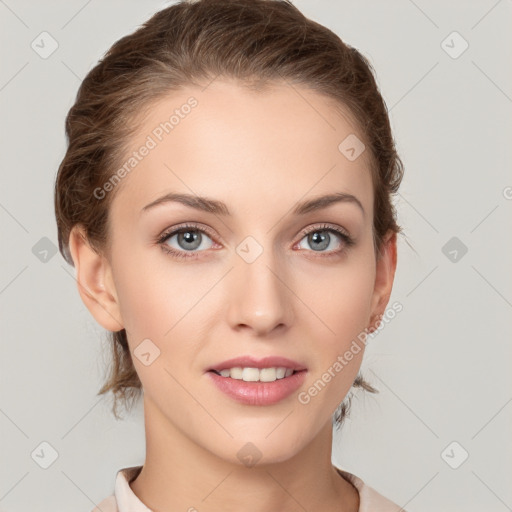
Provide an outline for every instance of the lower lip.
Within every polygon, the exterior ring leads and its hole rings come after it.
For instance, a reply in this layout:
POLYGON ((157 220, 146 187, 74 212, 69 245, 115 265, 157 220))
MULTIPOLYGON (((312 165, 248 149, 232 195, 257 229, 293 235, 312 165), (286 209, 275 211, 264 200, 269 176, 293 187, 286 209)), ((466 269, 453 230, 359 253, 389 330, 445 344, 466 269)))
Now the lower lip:
POLYGON ((302 370, 282 379, 278 379, 272 382, 244 382, 246 381, 221 376, 212 371, 207 372, 214 383, 220 390, 233 399, 240 403, 248 405, 272 405, 286 398, 296 391, 304 382, 306 374, 306 370, 302 370))

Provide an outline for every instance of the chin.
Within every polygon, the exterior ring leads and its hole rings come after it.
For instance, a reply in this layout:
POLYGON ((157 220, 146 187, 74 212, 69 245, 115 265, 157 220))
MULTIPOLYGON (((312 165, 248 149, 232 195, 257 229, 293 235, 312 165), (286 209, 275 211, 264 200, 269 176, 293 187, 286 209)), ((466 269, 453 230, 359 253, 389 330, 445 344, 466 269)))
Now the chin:
POLYGON ((307 440, 299 433, 295 436, 288 430, 282 425, 276 429, 276 425, 280 423, 273 421, 271 427, 260 430, 250 429, 255 433, 252 435, 247 433, 228 440, 223 444, 216 444, 212 451, 222 458, 230 462, 241 466, 252 467, 256 465, 260 467, 267 465, 281 463, 287 461, 295 456, 303 449, 303 445, 307 444, 307 440), (282 432, 277 431, 282 428, 282 432))

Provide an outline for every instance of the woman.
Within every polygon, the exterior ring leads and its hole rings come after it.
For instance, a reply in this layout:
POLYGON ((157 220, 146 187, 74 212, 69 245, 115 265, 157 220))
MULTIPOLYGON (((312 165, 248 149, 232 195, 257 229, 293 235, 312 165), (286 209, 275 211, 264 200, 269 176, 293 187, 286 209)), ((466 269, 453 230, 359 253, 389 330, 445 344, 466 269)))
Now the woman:
POLYGON ((347 413, 352 386, 375 391, 359 374, 367 335, 376 329, 390 299, 396 265, 396 236, 400 231, 391 199, 401 183, 403 169, 393 141, 387 111, 367 60, 326 28, 304 17, 291 3, 283 0, 203 0, 179 3, 159 11, 138 30, 118 41, 84 80, 65 123, 69 145, 56 180, 55 204, 61 254, 75 267, 80 296, 98 323, 112 333, 112 373, 99 393, 113 392, 116 403, 143 394, 146 437, 145 465, 123 468, 116 474, 115 493, 97 505, 100 511, 226 510, 397 511, 401 509, 353 474, 331 464, 333 422, 339 427, 347 413))

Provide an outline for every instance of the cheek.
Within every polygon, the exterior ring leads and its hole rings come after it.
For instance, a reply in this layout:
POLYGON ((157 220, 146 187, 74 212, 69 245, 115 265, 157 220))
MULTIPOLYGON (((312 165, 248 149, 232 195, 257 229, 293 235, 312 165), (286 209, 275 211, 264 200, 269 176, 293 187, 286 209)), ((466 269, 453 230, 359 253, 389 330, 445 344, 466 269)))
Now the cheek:
POLYGON ((150 251, 141 249, 137 250, 136 242, 125 242, 117 245, 112 252, 113 273, 120 310, 124 325, 134 344, 145 338, 160 337, 170 326, 172 319, 167 319, 169 312, 173 310, 173 300, 177 300, 177 295, 171 286, 175 278, 154 262, 147 259, 155 250, 150 251))
POLYGON ((367 328, 375 279, 375 267, 371 255, 362 252, 345 260, 338 265, 329 269, 325 267, 300 285, 298 295, 309 308, 302 308, 301 331, 305 333, 317 348, 322 348, 316 352, 309 382, 301 402, 318 415, 323 408, 332 413, 348 392, 360 368, 364 352, 364 333, 367 328))
POLYGON ((321 269, 306 279, 301 279, 296 284, 297 295, 307 307, 303 312, 316 322, 323 339, 330 340, 334 346, 348 341, 366 327, 370 311, 375 279, 375 268, 370 259, 362 255, 340 263, 339 265, 321 269))
MULTIPOLYGON (((197 334, 205 331, 204 324, 211 316, 215 315, 210 292, 222 275, 213 271, 200 273, 195 266, 172 262, 158 249, 127 253, 118 248, 116 255, 114 276, 122 320, 127 331, 132 353, 144 339, 150 339, 157 347, 164 359, 168 359, 168 365, 175 367, 176 361, 194 354, 200 345, 202 337, 197 334)), ((138 365, 137 370, 145 370, 138 365)))

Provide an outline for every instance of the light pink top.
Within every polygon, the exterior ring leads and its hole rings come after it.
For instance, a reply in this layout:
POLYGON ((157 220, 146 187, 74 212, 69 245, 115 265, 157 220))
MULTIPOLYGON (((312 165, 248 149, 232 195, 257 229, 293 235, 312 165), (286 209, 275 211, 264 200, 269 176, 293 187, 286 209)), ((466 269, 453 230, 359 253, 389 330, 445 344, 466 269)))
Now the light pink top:
MULTIPOLYGON (((106 498, 95 507, 91 512, 153 512, 147 506, 142 503, 132 490, 129 483, 137 477, 143 466, 133 466, 118 470, 116 477, 114 494, 106 498)), ((406 511, 380 494, 371 487, 367 485, 358 477, 335 466, 337 470, 343 477, 354 485, 358 491, 360 500, 359 512, 406 512, 406 511)))

